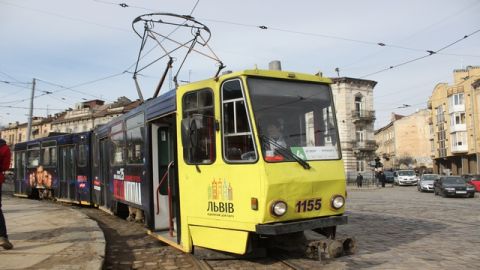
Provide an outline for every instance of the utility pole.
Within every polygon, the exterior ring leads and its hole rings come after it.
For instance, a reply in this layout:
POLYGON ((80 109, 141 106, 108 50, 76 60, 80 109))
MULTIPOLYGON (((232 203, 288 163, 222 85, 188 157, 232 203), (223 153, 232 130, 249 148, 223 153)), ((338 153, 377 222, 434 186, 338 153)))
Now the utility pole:
POLYGON ((31 136, 32 124, 33 112, 34 96, 36 80, 37 79, 33 78, 32 85, 31 97, 30 102, 29 114, 27 132, 27 141, 30 141, 31 136))

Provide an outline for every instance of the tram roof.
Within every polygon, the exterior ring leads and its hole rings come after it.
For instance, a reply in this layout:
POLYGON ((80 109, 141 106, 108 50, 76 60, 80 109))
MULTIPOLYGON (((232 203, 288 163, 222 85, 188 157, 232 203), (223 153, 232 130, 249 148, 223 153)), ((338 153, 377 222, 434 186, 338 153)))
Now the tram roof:
POLYGON ((193 88, 197 88, 202 85, 210 84, 214 81, 221 81, 236 77, 244 76, 255 77, 262 77, 278 79, 283 79, 305 81, 324 83, 330 84, 333 83, 331 79, 326 77, 323 77, 321 73, 315 74, 310 74, 295 72, 288 71, 270 70, 254 69, 248 70, 249 69, 240 71, 232 72, 223 74, 217 78, 211 78, 183 85, 179 88, 185 88, 189 89, 193 88))
MULTIPOLYGON (((74 141, 72 139, 75 134, 66 133, 64 134, 57 134, 53 136, 44 137, 28 141, 29 142, 22 142, 15 144, 14 149, 14 151, 19 151, 26 150, 28 146, 37 144, 41 144, 43 142, 51 141, 55 141, 57 145, 61 145, 70 144, 74 141)), ((89 132, 85 132, 83 133, 87 133, 89 132)))

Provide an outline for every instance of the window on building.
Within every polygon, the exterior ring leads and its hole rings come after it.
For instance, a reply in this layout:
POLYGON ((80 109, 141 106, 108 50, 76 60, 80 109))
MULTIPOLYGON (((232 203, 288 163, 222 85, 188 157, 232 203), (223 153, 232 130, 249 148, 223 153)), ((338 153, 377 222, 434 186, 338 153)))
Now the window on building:
POLYGON ((444 115, 443 106, 440 106, 436 108, 436 114, 437 120, 437 124, 439 124, 444 122, 444 115))
POLYGON ((358 160, 356 161, 357 169, 356 167, 357 172, 361 172, 365 171, 365 161, 363 160, 358 160))
POLYGON ((356 133, 356 140, 357 142, 361 142, 365 140, 365 130, 362 128, 357 128, 356 133))
POLYGON ((466 122, 465 117, 465 113, 463 112, 458 112, 451 114, 451 126, 465 124, 466 122))
POLYGON ((452 134, 451 135, 452 147, 455 148, 455 147, 459 147, 467 145, 467 133, 465 132, 456 132, 452 134))
POLYGON ((457 93, 459 94, 455 94, 449 97, 450 101, 450 105, 453 106, 460 105, 464 105, 464 94, 462 93, 457 93))
POLYGON ((360 117, 362 113, 363 109, 363 99, 361 95, 356 95, 358 96, 355 96, 354 104, 355 108, 355 116, 360 117))

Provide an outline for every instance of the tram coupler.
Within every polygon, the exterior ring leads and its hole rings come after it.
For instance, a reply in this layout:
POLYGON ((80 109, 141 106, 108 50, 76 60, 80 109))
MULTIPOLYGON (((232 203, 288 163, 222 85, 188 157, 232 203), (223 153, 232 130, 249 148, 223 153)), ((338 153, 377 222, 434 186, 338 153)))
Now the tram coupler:
POLYGON ((350 255, 355 253, 357 247, 355 238, 347 237, 345 238, 338 239, 333 239, 329 238, 322 240, 313 240, 308 243, 305 251, 305 255, 309 258, 321 261, 322 260, 337 258, 346 255, 350 255))

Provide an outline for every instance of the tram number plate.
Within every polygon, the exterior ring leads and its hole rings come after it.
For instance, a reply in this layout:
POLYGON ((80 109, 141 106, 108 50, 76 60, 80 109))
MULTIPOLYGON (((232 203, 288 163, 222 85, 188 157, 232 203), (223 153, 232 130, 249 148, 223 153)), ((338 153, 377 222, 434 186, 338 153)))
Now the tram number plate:
POLYGON ((320 210, 321 206, 321 199, 307 199, 309 200, 305 200, 297 201, 297 202, 295 206, 295 211, 298 212, 308 212, 316 210, 320 210))

